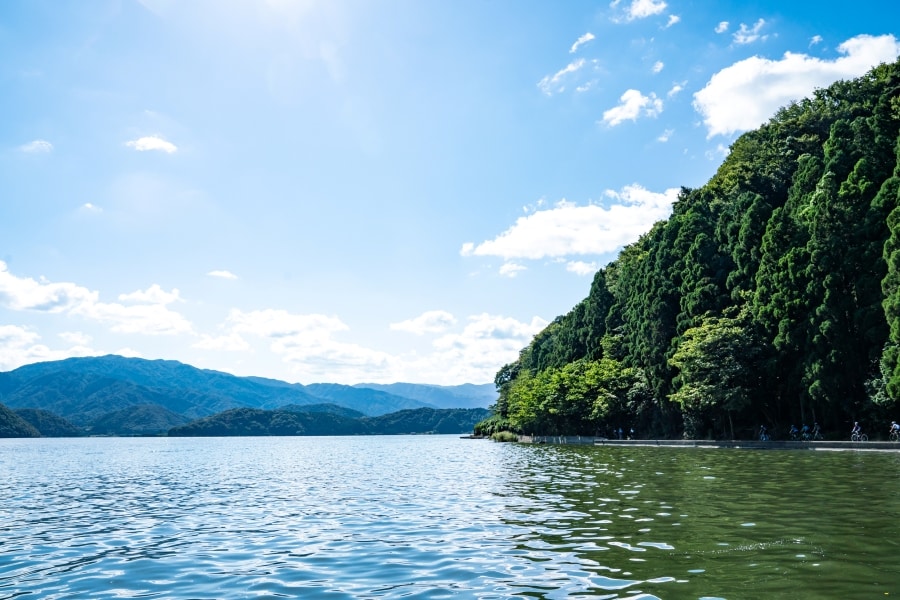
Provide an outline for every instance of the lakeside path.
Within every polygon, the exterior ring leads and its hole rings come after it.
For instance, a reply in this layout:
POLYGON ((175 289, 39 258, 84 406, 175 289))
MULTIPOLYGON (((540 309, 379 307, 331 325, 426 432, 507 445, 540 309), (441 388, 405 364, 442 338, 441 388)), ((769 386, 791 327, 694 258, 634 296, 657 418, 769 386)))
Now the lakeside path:
POLYGON ((875 441, 861 442, 852 442, 848 440, 826 441, 794 441, 720 440, 621 440, 587 436, 519 436, 519 443, 550 444, 584 444, 600 446, 625 446, 642 447, 655 446, 659 447, 768 449, 837 451, 842 450, 869 451, 885 451, 900 452, 900 442, 875 441))

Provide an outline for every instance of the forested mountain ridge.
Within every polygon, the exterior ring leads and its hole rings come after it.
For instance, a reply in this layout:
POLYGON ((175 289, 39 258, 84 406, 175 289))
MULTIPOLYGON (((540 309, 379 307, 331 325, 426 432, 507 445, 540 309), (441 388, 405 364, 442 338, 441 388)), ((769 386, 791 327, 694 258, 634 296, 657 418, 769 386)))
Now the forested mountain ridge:
MULTIPOLYGON (((106 414, 134 406, 154 404, 193 419, 240 407, 274 409, 288 404, 303 405, 334 403, 373 416, 414 408, 437 407, 428 402, 389 390, 332 384, 301 384, 257 377, 239 377, 226 373, 198 368, 172 360, 150 360, 111 355, 95 357, 81 357, 26 365, 9 372, 0 372, 0 402, 12 408, 30 408, 47 410, 66 418, 79 426, 87 426, 106 414)), ((486 400, 481 386, 455 386, 446 388, 437 408, 466 408, 476 404, 486 408, 493 400, 486 400)), ((392 384, 407 393, 420 394, 431 387, 417 384, 392 384)))
POLYGON ((169 429, 169 437, 248 436, 314 436, 416 434, 431 433, 443 434, 471 432, 475 424, 487 416, 490 412, 485 408, 454 409, 437 409, 427 408, 409 409, 375 417, 359 416, 348 416, 331 411, 319 412, 283 408, 275 410, 267 410, 248 408, 236 408, 169 429))
POLYGON ((527 432, 592 434, 632 426, 643 436, 686 437, 747 437, 762 424, 786 430, 792 424, 819 422, 826 431, 848 431, 854 419, 880 425, 900 399, 900 88, 900 62, 877 67, 860 79, 839 82, 779 111, 767 124, 738 138, 715 175, 700 189, 682 189, 669 220, 660 222, 595 275, 588 296, 538 334, 513 363, 505 365, 494 379, 500 394, 490 426, 527 432))

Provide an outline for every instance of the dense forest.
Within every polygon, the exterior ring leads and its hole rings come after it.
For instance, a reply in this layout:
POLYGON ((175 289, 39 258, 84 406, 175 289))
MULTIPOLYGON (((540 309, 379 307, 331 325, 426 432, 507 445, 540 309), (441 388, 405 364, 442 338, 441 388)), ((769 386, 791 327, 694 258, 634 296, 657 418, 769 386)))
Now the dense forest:
POLYGON ((877 67, 859 79, 839 82, 780 110, 767 124, 738 138, 715 175, 700 189, 682 189, 672 213, 595 274, 588 297, 547 326, 494 379, 500 395, 491 417, 475 430, 484 433, 506 429, 525 433, 604 435, 619 427, 634 428, 639 437, 747 438, 763 425, 784 434, 792 424, 817 422, 833 436, 845 436, 856 419, 873 432, 886 431, 900 395, 900 77, 900 62, 877 67))
POLYGON ((479 408, 457 409, 433 409, 429 408, 409 409, 369 418, 361 413, 350 414, 334 407, 311 411, 305 406, 284 407, 273 411, 245 407, 230 410, 174 427, 167 432, 170 437, 207 436, 316 436, 351 435, 428 434, 464 433, 472 431, 475 424, 490 414, 487 409, 479 408))

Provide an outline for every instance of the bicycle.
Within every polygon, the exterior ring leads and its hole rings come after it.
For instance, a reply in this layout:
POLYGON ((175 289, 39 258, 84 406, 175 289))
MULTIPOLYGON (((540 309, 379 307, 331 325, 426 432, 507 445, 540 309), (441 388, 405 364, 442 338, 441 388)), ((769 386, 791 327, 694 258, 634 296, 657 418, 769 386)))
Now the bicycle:
POLYGON ((851 442, 868 442, 868 437, 866 434, 859 432, 854 432, 851 436, 851 442))
POLYGON ((900 442, 900 431, 894 430, 890 432, 889 439, 892 442, 900 442))

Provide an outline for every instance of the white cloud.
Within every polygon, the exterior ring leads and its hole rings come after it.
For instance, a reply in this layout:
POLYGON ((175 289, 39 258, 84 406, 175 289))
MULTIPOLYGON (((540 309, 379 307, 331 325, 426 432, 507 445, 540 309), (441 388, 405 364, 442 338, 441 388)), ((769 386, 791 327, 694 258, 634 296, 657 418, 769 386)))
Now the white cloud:
POLYGON ((292 337, 300 337, 310 341, 326 339, 336 332, 347 330, 347 326, 338 317, 316 314, 300 315, 277 309, 265 309, 246 312, 233 308, 228 315, 227 322, 234 331, 277 340, 292 337))
POLYGON ((579 47, 595 39, 595 37, 591 32, 587 32, 576 40, 576 42, 572 45, 570 49, 570 53, 575 53, 579 47))
POLYGON ((422 335, 426 333, 439 333, 445 331, 456 323, 456 319, 451 313, 441 310, 435 310, 431 311, 427 311, 417 317, 400 322, 390 324, 390 329, 412 333, 418 335, 422 335))
POLYGON ((0 371, 8 371, 30 363, 64 359, 75 356, 90 356, 100 354, 86 346, 90 339, 86 338, 79 339, 73 334, 71 340, 66 340, 65 334, 60 334, 63 339, 74 345, 70 349, 54 350, 39 342, 41 336, 28 328, 14 325, 0 325, 0 371))
POLYGON ((569 261, 566 265, 566 270, 575 274, 583 276, 592 274, 597 271, 598 267, 597 262, 569 261))
POLYGON ((278 309, 266 309, 247 312, 232 308, 223 327, 231 333, 252 335, 265 339, 269 344, 270 350, 281 357, 283 361, 291 365, 293 373, 301 379, 311 382, 327 377, 331 380, 372 380, 371 373, 389 373, 396 367, 396 358, 384 352, 365 348, 356 344, 344 343, 333 338, 334 334, 350 329, 337 317, 318 314, 294 314, 278 309))
POLYGON ((537 211, 518 219, 515 224, 495 238, 478 244, 468 243, 463 245, 461 252, 462 256, 498 256, 508 261, 514 259, 537 259, 578 255, 599 255, 611 253, 636 240, 656 222, 670 216, 672 203, 677 199, 678 190, 673 188, 661 193, 654 193, 638 185, 624 187, 620 192, 609 190, 604 193, 611 204, 607 207, 593 204, 582 207, 564 200, 552 208, 537 211))
POLYGON ((815 89, 826 87, 837 80, 857 78, 879 63, 895 61, 900 51, 900 42, 892 35, 875 36, 859 35, 846 41, 837 48, 843 56, 833 60, 824 60, 803 54, 786 53, 781 60, 770 60, 755 56, 738 62, 714 74, 704 88, 694 94, 694 108, 702 115, 708 138, 718 135, 727 135, 752 129, 766 122, 779 108, 811 95, 815 89))
POLYGON ((657 141, 664 143, 669 141, 671 137, 674 133, 674 129, 665 129, 663 133, 658 136, 657 141))
POLYGON ((681 20, 680 16, 676 15, 670 15, 667 23, 665 27, 669 28, 676 24, 680 22, 681 20))
MULTIPOLYGON (((625 18, 628 21, 645 18, 662 13, 667 8, 667 3, 661 0, 633 0, 624 8, 625 18)), ((610 5, 615 10, 622 0, 614 0, 610 5)))
POLYGON ((48 153, 52 151, 54 147, 48 140, 37 139, 18 147, 21 152, 33 154, 44 153, 48 153))
POLYGON ((156 283, 147 290, 121 295, 119 299, 133 304, 127 306, 116 303, 104 303, 99 301, 99 293, 72 283, 57 283, 17 277, 8 271, 7 264, 0 260, 0 306, 11 309, 73 315, 109 324, 112 331, 123 333, 138 333, 150 335, 192 333, 192 326, 182 315, 169 309, 164 305, 180 299, 177 289, 166 293, 156 283))
POLYGON ((583 57, 574 61, 561 70, 551 76, 546 76, 537 84, 541 91, 548 96, 564 91, 566 82, 571 77, 588 63, 583 57))
POLYGON ((809 46, 811 47, 818 44, 822 42, 823 40, 822 36, 818 35, 814 35, 810 40, 809 46))
POLYGON ((461 333, 449 334, 438 339, 434 343, 435 353, 420 364, 413 363, 409 366, 424 373, 431 373, 433 377, 449 381, 492 381, 496 373, 503 365, 516 360, 521 349, 527 345, 536 334, 546 327, 547 321, 535 316, 528 324, 512 318, 483 313, 469 317, 468 323, 461 333))
POLYGON ((506 262, 499 268, 499 274, 502 276, 512 278, 516 277, 518 273, 522 271, 527 270, 527 267, 517 263, 513 262, 506 262))
POLYGON ((685 82, 679 83, 674 84, 672 88, 667 92, 667 97, 672 98, 682 91, 683 91, 685 84, 686 86, 686 80, 685 82))
POLYGON ((130 147, 138 151, 161 151, 169 154, 174 153, 178 150, 177 146, 157 135, 140 137, 138 139, 126 142, 126 146, 130 147))
POLYGON ((237 333, 233 332, 229 334, 218 336, 213 336, 202 334, 200 340, 191 345, 192 347, 200 349, 235 352, 241 352, 250 350, 251 348, 248 342, 241 336, 237 333))
POLYGON ((760 32, 766 23, 764 19, 760 18, 752 27, 748 27, 745 23, 741 23, 738 31, 733 34, 733 40, 735 44, 743 45, 751 43, 761 39, 765 40, 767 36, 761 36, 760 32))
POLYGON ((655 117, 662 112, 663 106, 663 102, 653 92, 648 96, 644 96, 640 91, 633 89, 628 89, 620 98, 620 104, 608 110, 603 113, 603 122, 610 126, 615 126, 626 120, 636 121, 641 116, 655 117))
POLYGON ((658 61, 652 66, 652 71, 654 74, 658 73, 662 71, 664 67, 664 63, 662 61, 658 61))
POLYGON ((208 276, 225 279, 234 280, 239 279, 236 275, 227 270, 214 270, 207 273, 208 276))
POLYGON ((139 290, 126 294, 120 294, 118 299, 123 302, 135 303, 168 304, 178 301, 182 301, 178 289, 174 287, 171 292, 165 292, 158 284, 154 284, 146 290, 139 290))
POLYGON ((13 310, 31 310, 40 312, 57 313, 72 311, 83 305, 95 303, 98 298, 98 293, 90 291, 73 283, 51 283, 44 281, 36 281, 30 278, 19 278, 10 273, 5 262, 0 261, 0 305, 13 310))
POLYGON ((82 332, 62 332, 58 334, 61 339, 67 343, 79 346, 88 346, 92 341, 92 337, 89 335, 82 332))
POLYGON ((103 209, 89 202, 82 205, 81 208, 86 211, 98 213, 103 212, 103 209))
POLYGON ((721 33, 725 33, 729 29, 729 25, 730 25, 728 21, 721 21, 717 26, 715 29, 715 32, 721 34, 721 33))

